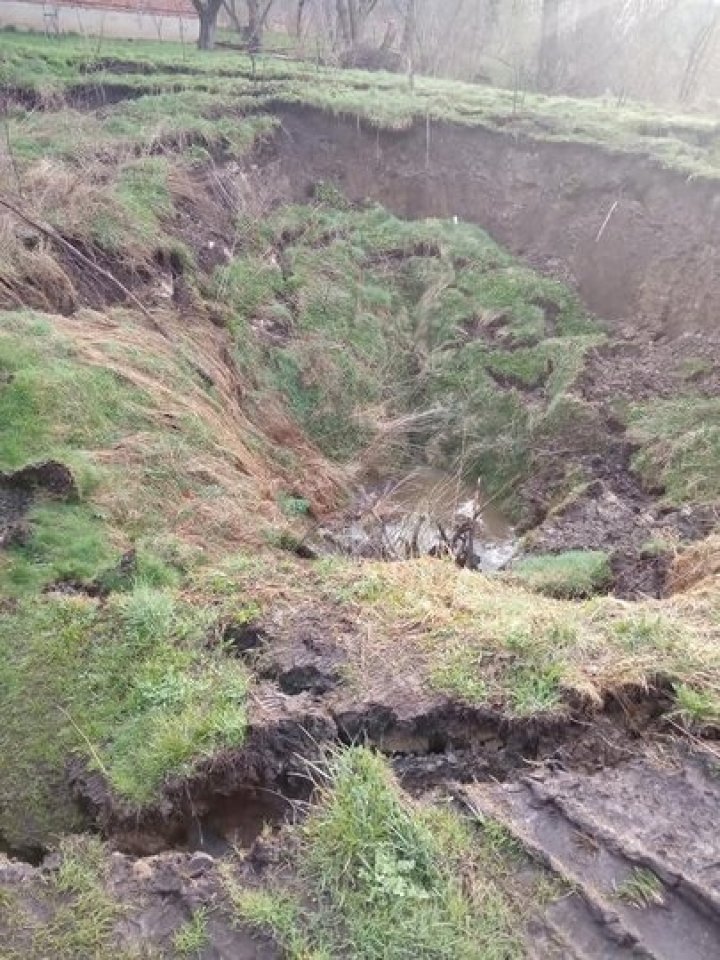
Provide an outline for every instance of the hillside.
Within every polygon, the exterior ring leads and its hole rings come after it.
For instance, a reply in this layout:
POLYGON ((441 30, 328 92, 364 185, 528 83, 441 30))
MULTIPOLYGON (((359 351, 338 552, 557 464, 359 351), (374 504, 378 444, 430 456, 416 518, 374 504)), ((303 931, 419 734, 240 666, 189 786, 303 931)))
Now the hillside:
POLYGON ((5 136, 0 158, 0 852, 1 956, 321 958, 710 957, 720 941, 717 837, 720 625, 720 336, 717 330, 717 121, 625 106, 533 96, 420 78, 413 94, 402 78, 156 45, 0 35, 5 136))

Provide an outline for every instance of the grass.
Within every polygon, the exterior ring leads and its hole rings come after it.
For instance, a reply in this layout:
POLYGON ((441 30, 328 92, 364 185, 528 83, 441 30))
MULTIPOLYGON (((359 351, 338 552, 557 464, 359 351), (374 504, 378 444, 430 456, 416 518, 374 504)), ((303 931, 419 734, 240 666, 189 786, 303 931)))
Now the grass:
POLYGON ((183 602, 171 592, 140 586, 103 606, 82 597, 29 599, 4 616, 0 631, 0 681, 5 707, 3 730, 0 734, 3 812, 0 829, 8 840, 25 837, 41 844, 74 824, 73 808, 62 785, 67 755, 77 753, 105 776, 114 791, 134 805, 154 800, 167 776, 186 774, 198 758, 210 750, 242 744, 245 730, 246 669, 207 647, 205 641, 214 621, 212 610, 183 602))
POLYGON ((605 552, 584 550, 527 557, 513 563, 513 573, 524 584, 532 589, 552 597, 563 599, 576 599, 588 597, 606 590, 612 582, 612 575, 609 555, 605 552))
POLYGON ((242 249, 231 263, 215 272, 214 295, 228 304, 240 359, 268 388, 280 392, 301 425, 328 456, 343 463, 368 453, 377 461, 385 448, 395 462, 433 453, 439 463, 461 461, 461 469, 508 509, 518 508, 517 488, 533 469, 535 447, 540 454, 566 426, 557 407, 582 371, 586 352, 601 338, 597 325, 565 287, 517 264, 478 227, 433 220, 407 224, 378 207, 354 211, 326 184, 314 206, 286 207, 259 224, 244 224, 242 249), (531 412, 521 390, 542 387, 531 412), (283 332, 275 340, 265 332, 279 328, 283 332))
POLYGON ((642 446, 634 458, 633 464, 649 487, 663 486, 667 503, 705 502, 711 503, 720 497, 720 479, 714 466, 720 460, 720 401, 716 398, 685 396, 634 406, 629 413, 629 425, 631 436, 642 446))
POLYGON ((204 948, 210 942, 207 928, 208 920, 208 910, 202 907, 195 910, 190 918, 173 936, 172 940, 173 946, 178 956, 186 958, 199 958, 202 954, 204 948))
POLYGON ((303 829, 296 864, 306 892, 311 891, 313 908, 309 911, 289 894, 248 893, 235 898, 235 907, 243 921, 272 931, 290 957, 346 957, 350 960, 379 960, 386 957, 461 960, 507 960, 523 955, 517 934, 517 919, 479 852, 481 848, 468 825, 451 811, 417 806, 401 793, 383 760, 364 748, 352 748, 333 755, 320 775, 318 802, 303 829))
POLYGON ((0 560, 0 589, 6 595, 25 595, 39 592, 42 588, 55 583, 88 583, 108 571, 117 560, 117 553, 108 541, 107 530, 101 519, 86 505, 48 502, 37 504, 29 510, 25 521, 28 525, 28 534, 21 544, 12 546, 0 560))
POLYGON ((615 896, 638 909, 654 906, 662 906, 664 902, 664 888, 662 882, 652 871, 642 868, 635 868, 624 882, 616 888, 615 896))
MULTIPOLYGON (((515 581, 459 570, 450 562, 426 559, 390 564, 344 561, 301 563, 288 556, 283 565, 235 568, 234 583, 240 596, 252 595, 263 608, 263 619, 293 624, 292 613, 310 606, 317 617, 326 609, 329 620, 342 613, 348 623, 334 638, 347 658, 346 681, 358 700, 378 697, 378 682, 390 704, 396 694, 395 682, 387 677, 387 662, 393 662, 393 675, 411 682, 419 697, 434 694, 497 710, 504 715, 527 716, 537 712, 567 713, 569 703, 585 702, 589 709, 602 707, 609 691, 653 687, 658 676, 703 694, 712 710, 720 704, 717 649, 718 598, 714 590, 628 605, 608 595, 582 600, 560 600, 526 590, 515 581)), ((212 590, 218 574, 210 570, 198 572, 198 591, 212 590)))
POLYGON ((115 928, 129 905, 122 905, 108 892, 106 885, 108 862, 104 845, 95 837, 63 839, 59 847, 61 861, 58 871, 49 874, 42 885, 38 884, 33 889, 34 910, 13 909, 4 916, 5 951, 2 956, 10 960, 39 960, 51 956, 63 960, 76 960, 81 957, 91 960, 101 960, 111 955, 122 960, 131 960, 131 952, 119 949, 115 940, 115 928))
POLYGON ((685 684, 676 684, 675 689, 675 713, 682 722, 688 726, 701 729, 710 725, 717 725, 720 721, 720 711, 717 698, 707 691, 695 689, 685 684))
POLYGON ((419 77, 411 93, 404 77, 390 74, 373 74, 370 82, 365 71, 340 71, 304 62, 260 56, 254 72, 250 59, 235 52, 208 54, 173 43, 125 42, 68 37, 51 39, 6 32, 2 37, 0 76, 7 86, 35 90, 48 104, 76 85, 116 83, 161 91, 178 88, 211 96, 225 95, 241 104, 244 97, 260 105, 274 101, 310 105, 339 115, 354 116, 382 128, 401 129, 426 118, 507 131, 537 139, 591 143, 608 149, 647 154, 659 164, 696 176, 717 177, 717 121, 711 117, 674 115, 645 105, 611 103, 604 100, 580 100, 523 93, 519 99, 513 91, 419 77), (137 73, 113 73, 113 61, 118 59, 134 67, 137 73))

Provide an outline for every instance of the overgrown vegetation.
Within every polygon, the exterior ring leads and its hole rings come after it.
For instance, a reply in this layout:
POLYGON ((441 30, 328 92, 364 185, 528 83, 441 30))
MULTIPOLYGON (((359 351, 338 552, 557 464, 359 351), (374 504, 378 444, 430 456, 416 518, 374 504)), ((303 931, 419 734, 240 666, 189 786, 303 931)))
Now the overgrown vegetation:
POLYGON ((512 908, 496 882, 483 843, 457 815, 448 810, 418 807, 400 793, 383 760, 364 748, 353 748, 335 755, 321 774, 321 796, 304 829, 297 861, 298 873, 313 892, 314 911, 309 911, 289 893, 235 892, 234 905, 241 919, 272 931, 291 957, 346 957, 350 960, 379 960, 386 957, 408 958, 423 957, 432 960, 509 960, 523 955, 512 908))
MULTIPOLYGON (((596 549, 520 558, 506 575, 485 577, 438 558, 383 564, 328 557, 299 561, 307 533, 365 476, 381 478, 420 462, 469 482, 514 518, 532 519, 531 482, 549 475, 559 498, 590 487, 588 459, 604 455, 610 431, 598 406, 582 392, 587 356, 606 336, 569 288, 520 264, 474 226, 448 221, 404 222, 375 206, 350 204, 333 182, 320 183, 306 204, 257 209, 235 164, 272 129, 271 104, 313 104, 391 129, 442 118, 553 139, 589 140, 608 147, 652 152, 661 162, 715 177, 715 124, 694 118, 682 131, 657 118, 657 143, 645 111, 537 97, 512 113, 507 92, 418 79, 414 94, 398 77, 312 69, 306 64, 225 54, 210 58, 162 45, 3 37, 2 71, 13 90, 7 124, 9 188, 75 248, 75 255, 46 230, 3 216, 0 294, 11 308, 0 315, 0 472, 53 458, 70 467, 78 491, 70 501, 36 489, 18 504, 0 558, 0 834, 6 843, 35 849, 78 826, 78 811, 68 795, 69 760, 98 773, 125 807, 140 810, 219 751, 242 749, 254 703, 252 671, 222 637, 246 628, 314 646, 305 621, 321 623, 343 666, 337 682, 359 702, 391 700, 401 677, 407 702, 456 705, 523 730, 527 717, 551 724, 583 702, 590 714, 624 687, 673 689, 672 722, 698 736, 719 724, 718 595, 715 586, 633 606, 611 597, 610 554, 596 549), (103 263, 128 288, 104 287, 103 263), (238 175, 223 181, 217 163, 238 175)), ((263 890, 227 886, 239 921, 270 931, 291 958, 509 960, 520 955, 517 912, 502 881, 513 844, 496 824, 473 831, 452 812, 414 804, 401 792, 381 758, 353 747, 316 770, 317 798, 287 872, 263 890)), ((712 503, 718 496, 719 407, 713 398, 687 395, 632 406, 626 412, 638 471, 672 503, 712 503)), ((31 956, 108 956, 116 915, 104 891, 105 869, 95 846, 68 843, 54 890, 61 903, 44 930, 30 924, 31 956)), ((210 917, 200 909, 172 937, 176 954, 196 957, 206 947, 210 917)), ((679 546, 650 532, 641 559, 663 558, 679 546)), ((685 555, 691 587, 712 571, 710 559, 685 555)), ((634 876, 623 897, 649 900, 650 880, 634 876)), ((687 389, 700 369, 696 360, 687 367, 687 389)))
POLYGON ((282 392, 299 421, 327 455, 344 462, 367 452, 377 462, 389 448, 396 462, 426 457, 439 463, 457 462, 468 477, 481 479, 488 495, 499 499, 508 509, 518 508, 516 491, 531 470, 535 458, 546 456, 564 422, 559 410, 583 365, 584 355, 600 338, 597 326, 565 287, 518 265, 480 230, 469 225, 434 221, 406 224, 377 207, 353 210, 325 185, 315 206, 284 208, 261 225, 246 224, 240 256, 216 272, 216 295, 230 303, 240 356, 255 368, 266 369, 265 384, 282 392), (534 406, 528 405, 522 391, 535 388, 534 406))

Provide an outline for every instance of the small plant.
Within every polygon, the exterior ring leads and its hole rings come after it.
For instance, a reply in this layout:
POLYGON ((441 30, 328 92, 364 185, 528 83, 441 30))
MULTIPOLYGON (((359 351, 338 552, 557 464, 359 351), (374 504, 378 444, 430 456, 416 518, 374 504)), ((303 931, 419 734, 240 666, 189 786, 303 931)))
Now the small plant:
POLYGON ((673 712, 684 724, 691 726, 702 727, 707 725, 720 723, 720 702, 717 697, 708 691, 701 691, 685 684, 677 684, 674 689, 676 706, 673 712))
POLYGON ((659 878, 651 871, 644 868, 635 868, 624 882, 615 888, 615 897, 639 909, 655 906, 662 906, 664 902, 664 887, 659 878))
POLYGON ((195 910, 191 918, 177 930, 173 937, 173 945, 178 954, 183 957, 199 957, 204 947, 209 943, 208 924, 208 908, 200 908, 195 910))
POLYGON ((281 493, 278 498, 278 503, 283 513, 289 518, 306 517, 310 515, 310 505, 309 501, 302 497, 292 494, 281 493))
POLYGON ((522 582, 532 589, 560 599, 575 599, 588 597, 606 590, 612 582, 612 574, 609 555, 600 551, 588 551, 578 550, 568 552, 527 557, 516 562, 513 567, 513 571, 522 582))

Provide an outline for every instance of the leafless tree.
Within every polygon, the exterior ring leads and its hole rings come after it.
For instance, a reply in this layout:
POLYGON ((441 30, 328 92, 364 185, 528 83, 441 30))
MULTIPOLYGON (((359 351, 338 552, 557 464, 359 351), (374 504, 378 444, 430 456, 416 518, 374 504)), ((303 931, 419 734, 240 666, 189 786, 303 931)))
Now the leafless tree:
POLYGON ((198 15, 200 28, 199 32, 198 47, 204 50, 210 50, 214 49, 216 34, 218 13, 222 5, 223 0, 192 0, 194 6, 198 15))
POLYGON ((542 10, 541 31, 539 58, 538 84, 541 89, 547 92, 553 92, 557 89, 560 63, 560 0, 543 0, 542 10))
POLYGON ((687 63, 682 77, 679 94, 679 98, 683 102, 689 101, 696 91, 699 79, 706 61, 714 39, 720 26, 720 9, 715 3, 708 3, 708 16, 705 22, 700 26, 693 39, 688 56, 687 63))
POLYGON ((362 39, 368 19, 378 5, 378 0, 336 0, 337 32, 344 44, 348 48, 357 46, 362 39))

